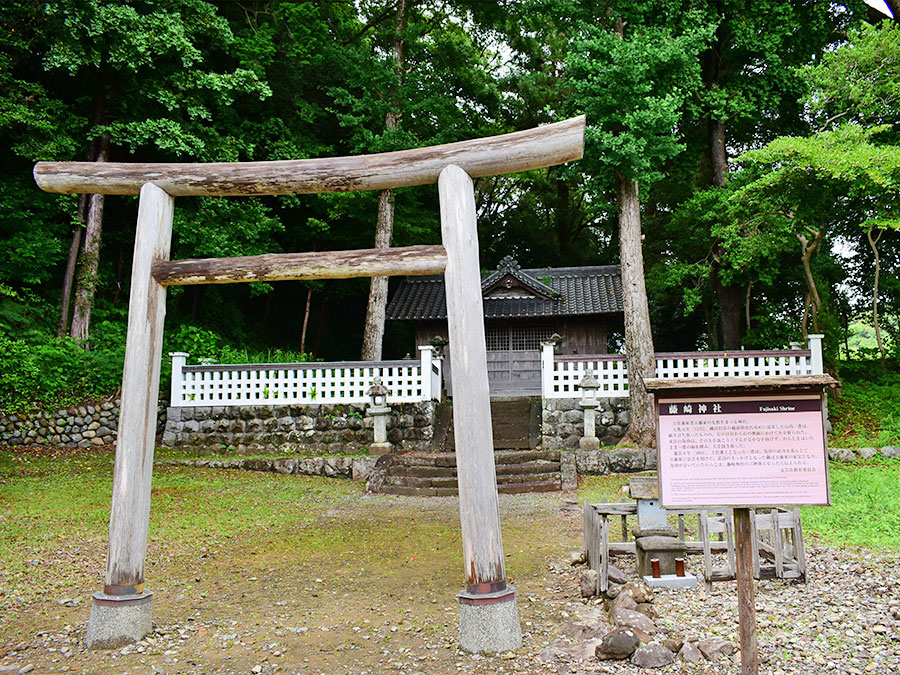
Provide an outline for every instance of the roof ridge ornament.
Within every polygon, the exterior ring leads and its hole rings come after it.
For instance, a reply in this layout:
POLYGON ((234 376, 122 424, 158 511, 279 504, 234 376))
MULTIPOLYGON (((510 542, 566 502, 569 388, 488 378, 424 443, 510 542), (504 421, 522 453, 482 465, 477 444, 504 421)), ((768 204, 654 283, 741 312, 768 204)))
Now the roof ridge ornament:
POLYGON ((521 269, 521 265, 518 262, 514 257, 510 255, 505 255, 500 261, 497 267, 498 270, 508 270, 513 271, 521 269))

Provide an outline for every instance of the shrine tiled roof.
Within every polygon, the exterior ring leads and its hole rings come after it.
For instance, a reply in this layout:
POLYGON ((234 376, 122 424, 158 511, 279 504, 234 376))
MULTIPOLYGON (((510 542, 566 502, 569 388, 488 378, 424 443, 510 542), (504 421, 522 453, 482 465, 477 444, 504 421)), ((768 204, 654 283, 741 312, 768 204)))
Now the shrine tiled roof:
MULTIPOLYGON (((486 318, 554 317, 621 313, 623 309, 621 281, 619 266, 598 266, 522 269, 505 258, 501 267, 482 281, 484 313, 486 318), (523 290, 521 297, 497 297, 489 293, 505 278, 514 279, 523 290)), ((386 311, 387 318, 394 320, 441 320, 447 317, 443 274, 419 277, 408 277, 401 284, 391 298, 386 311)))

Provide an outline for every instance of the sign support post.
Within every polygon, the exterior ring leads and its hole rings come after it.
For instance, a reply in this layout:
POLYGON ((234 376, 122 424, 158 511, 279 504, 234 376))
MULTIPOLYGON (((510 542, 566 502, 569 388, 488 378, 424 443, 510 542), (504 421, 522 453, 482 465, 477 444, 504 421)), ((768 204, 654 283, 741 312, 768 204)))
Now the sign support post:
MULTIPOLYGON (((664 508, 733 509, 739 628, 742 675, 758 675, 759 659, 755 612, 754 547, 750 508, 830 504, 827 457, 824 428, 823 389, 837 384, 829 375, 780 376, 679 379, 654 378, 645 380, 646 391, 654 393, 657 425, 658 474, 660 502, 664 508)), ((779 527, 776 513, 775 528, 779 527)))
POLYGON ((756 627, 755 586, 753 571, 750 513, 750 508, 735 508, 733 512, 734 516, 736 557, 736 569, 738 600, 739 638, 741 657, 741 675, 757 675, 759 666, 758 645, 756 627))

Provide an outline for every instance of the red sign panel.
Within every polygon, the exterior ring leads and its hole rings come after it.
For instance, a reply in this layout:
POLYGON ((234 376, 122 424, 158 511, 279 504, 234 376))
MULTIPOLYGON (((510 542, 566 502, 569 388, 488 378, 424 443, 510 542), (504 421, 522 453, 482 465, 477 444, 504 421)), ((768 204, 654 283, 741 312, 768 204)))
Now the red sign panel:
POLYGON ((657 394, 660 497, 661 505, 668 508, 798 505, 827 505, 829 501, 828 473, 821 394, 799 393, 732 396, 680 393, 657 394))

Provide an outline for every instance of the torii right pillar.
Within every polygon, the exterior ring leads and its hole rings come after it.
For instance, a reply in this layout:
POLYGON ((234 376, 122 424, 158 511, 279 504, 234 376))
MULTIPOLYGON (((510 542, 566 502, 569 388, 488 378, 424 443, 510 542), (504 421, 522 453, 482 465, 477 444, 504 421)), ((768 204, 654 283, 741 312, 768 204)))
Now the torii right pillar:
POLYGON ((514 587, 507 585, 499 515, 499 502, 494 461, 476 219, 473 180, 463 169, 451 164, 440 173, 439 185, 442 239, 447 255, 445 281, 450 351, 453 364, 454 403, 453 408, 463 550, 467 587, 460 595, 460 622, 459 645, 463 650, 474 653, 508 651, 522 646, 522 635, 514 587))

